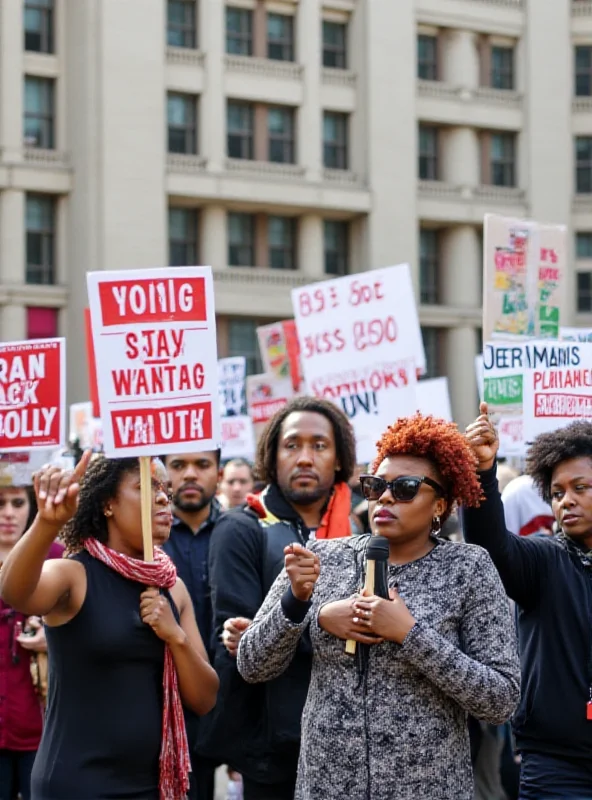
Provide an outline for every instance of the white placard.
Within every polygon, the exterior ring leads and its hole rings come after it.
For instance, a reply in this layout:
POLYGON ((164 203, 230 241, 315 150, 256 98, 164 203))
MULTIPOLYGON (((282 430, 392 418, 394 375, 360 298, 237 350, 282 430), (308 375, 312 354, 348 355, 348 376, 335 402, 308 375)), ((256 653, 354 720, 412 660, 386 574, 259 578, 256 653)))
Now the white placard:
POLYGON ((244 356, 222 358, 218 362, 218 385, 221 416, 235 416, 240 415, 244 412, 246 404, 245 393, 246 361, 244 356))
POLYGON ((448 421, 452 421, 452 413, 449 393, 448 380, 445 376, 439 378, 423 380, 417 383, 417 409, 424 415, 430 415, 448 421))
POLYGON ((245 415, 225 417, 221 420, 222 441, 221 454, 223 460, 228 460, 234 458, 243 458, 249 461, 253 461, 255 454, 255 438, 253 422, 249 416, 245 415))
POLYGON ((560 340, 563 341, 588 342, 592 342, 592 328, 561 327, 560 330, 560 340))
POLYGON ((146 456, 217 449, 220 441, 217 353, 213 281, 211 267, 192 267, 88 273, 87 279, 104 439, 104 450, 108 457, 146 456))

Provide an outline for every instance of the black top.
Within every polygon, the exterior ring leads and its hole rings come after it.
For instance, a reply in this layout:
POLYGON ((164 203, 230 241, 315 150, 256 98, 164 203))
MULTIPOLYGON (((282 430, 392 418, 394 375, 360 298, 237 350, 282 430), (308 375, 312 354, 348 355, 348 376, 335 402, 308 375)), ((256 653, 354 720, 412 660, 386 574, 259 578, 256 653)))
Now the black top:
POLYGON ((85 552, 73 558, 85 566, 87 578, 86 597, 79 612, 70 622, 58 627, 46 627, 49 656, 49 688, 45 727, 32 775, 32 799, 40 800, 158 800, 159 760, 162 720, 164 655, 165 645, 139 616, 140 596, 145 587, 126 579, 85 552))
POLYGON ((590 697, 590 659, 592 648, 592 575, 574 555, 552 538, 523 538, 507 531, 494 467, 480 475, 486 498, 478 509, 463 509, 463 524, 466 541, 483 546, 488 551, 498 570, 507 593, 517 603, 522 675, 522 691, 520 704, 514 719, 517 746, 520 751, 544 753, 555 756, 589 760, 592 756, 592 721, 587 720, 586 705, 590 697))

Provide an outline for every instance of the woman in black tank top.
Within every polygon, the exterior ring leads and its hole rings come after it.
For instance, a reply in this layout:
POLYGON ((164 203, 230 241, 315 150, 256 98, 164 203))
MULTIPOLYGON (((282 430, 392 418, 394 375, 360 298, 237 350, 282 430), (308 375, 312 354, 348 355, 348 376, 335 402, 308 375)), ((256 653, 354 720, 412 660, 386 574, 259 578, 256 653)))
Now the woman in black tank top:
MULTIPOLYGON (((219 680, 210 666, 195 621, 192 603, 170 560, 156 546, 152 563, 143 562, 139 467, 137 459, 110 460, 101 456, 91 462, 88 452, 72 473, 49 466, 34 477, 39 510, 36 520, 8 557, 0 574, 0 591, 4 600, 25 614, 44 615, 49 655, 49 691, 45 727, 32 775, 32 800, 156 800, 179 800, 185 795, 187 759, 185 734, 180 701, 197 714, 207 713, 214 705, 219 680), (51 545, 61 529, 71 557, 43 563, 51 545)), ((160 461, 153 461, 153 543, 160 547, 168 537, 172 520, 166 473, 160 461)))

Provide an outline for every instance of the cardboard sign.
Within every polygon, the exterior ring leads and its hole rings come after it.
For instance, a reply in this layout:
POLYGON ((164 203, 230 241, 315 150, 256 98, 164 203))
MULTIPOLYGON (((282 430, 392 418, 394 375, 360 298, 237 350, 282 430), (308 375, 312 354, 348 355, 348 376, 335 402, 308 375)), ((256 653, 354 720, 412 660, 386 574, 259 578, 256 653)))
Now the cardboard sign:
POLYGON ((53 448, 61 446, 65 439, 65 339, 37 339, 28 341, 0 344, 0 452, 31 450, 37 448, 53 448))
POLYGON ((91 431, 93 416, 93 405, 91 401, 71 404, 69 411, 69 441, 72 443, 78 441, 80 448, 84 450, 91 447, 92 436, 91 431))
POLYGON ((87 356, 87 364, 89 387, 89 395, 92 406, 92 414, 94 418, 100 418, 100 409, 96 369, 96 365, 90 308, 84 308, 85 340, 87 356))
POLYGON ((108 457, 143 456, 217 449, 219 444, 218 376, 213 281, 210 267, 182 268, 88 273, 87 278, 103 428, 105 453, 108 457))
POLYGON ((567 230, 566 226, 540 224, 532 221, 518 220, 487 214, 484 221, 483 341, 494 339, 512 340, 558 338, 561 313, 564 308, 567 262, 567 230))
POLYGON ((243 458, 249 461, 253 461, 256 447, 253 422, 248 415, 224 417, 221 421, 222 438, 221 455, 223 461, 235 458, 243 458))
POLYGON ((303 378, 302 373, 298 336, 294 320, 287 320, 258 327, 257 332, 262 361, 264 366, 265 373, 270 374, 280 380, 291 379, 294 392, 300 391, 303 378))
POLYGON ((218 384, 220 411, 221 416, 234 416, 243 414, 246 407, 245 386, 246 360, 243 356, 226 358, 218 360, 218 384))

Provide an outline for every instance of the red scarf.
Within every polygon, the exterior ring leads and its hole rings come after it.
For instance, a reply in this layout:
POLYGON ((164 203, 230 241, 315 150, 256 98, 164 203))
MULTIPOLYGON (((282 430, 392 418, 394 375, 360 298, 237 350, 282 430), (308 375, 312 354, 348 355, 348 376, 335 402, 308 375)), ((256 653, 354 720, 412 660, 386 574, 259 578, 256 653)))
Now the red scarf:
MULTIPOLYGON (((163 682, 164 695, 159 785, 161 800, 182 800, 188 791, 189 785, 190 760, 183 711, 178 684, 177 674, 170 649, 166 646, 163 682)), ((175 566, 169 557, 158 547, 154 547, 154 562, 147 562, 132 558, 107 547, 93 537, 84 542, 85 549, 94 557, 127 579, 144 585, 170 589, 176 582, 177 574, 175 566)))

